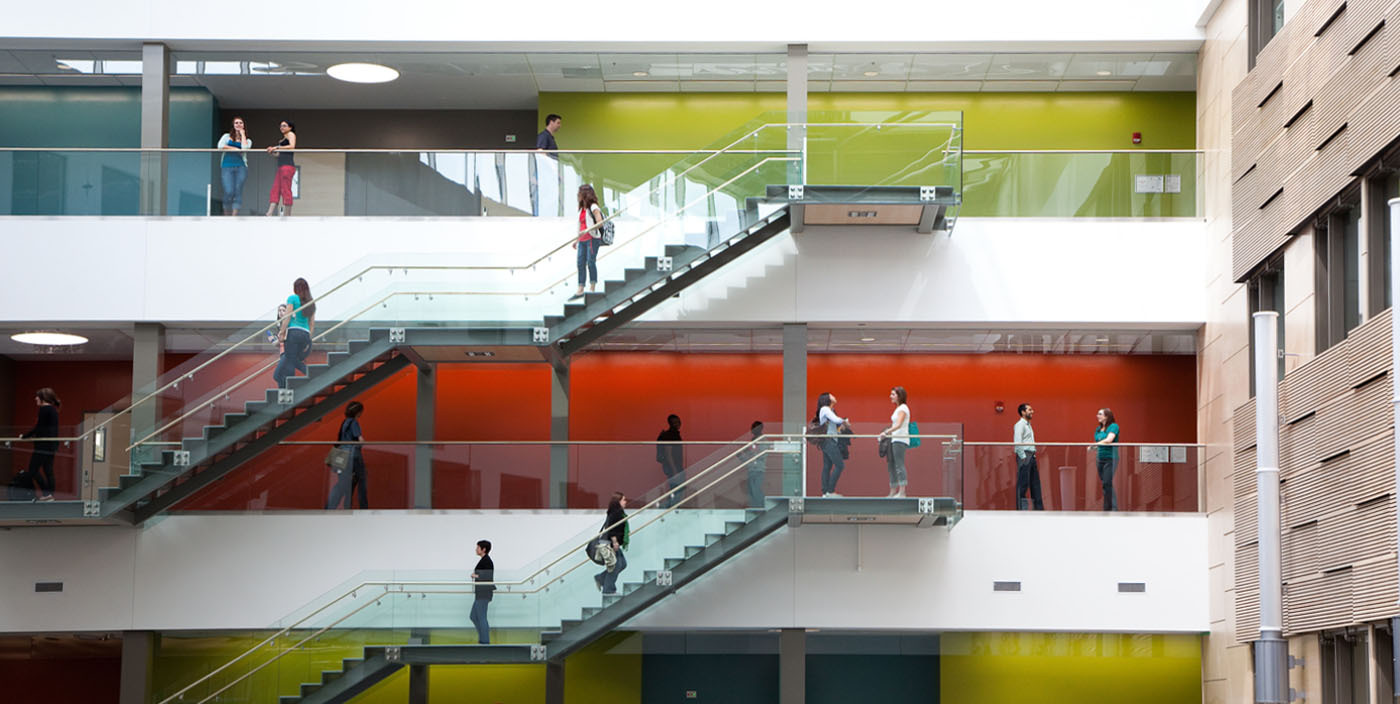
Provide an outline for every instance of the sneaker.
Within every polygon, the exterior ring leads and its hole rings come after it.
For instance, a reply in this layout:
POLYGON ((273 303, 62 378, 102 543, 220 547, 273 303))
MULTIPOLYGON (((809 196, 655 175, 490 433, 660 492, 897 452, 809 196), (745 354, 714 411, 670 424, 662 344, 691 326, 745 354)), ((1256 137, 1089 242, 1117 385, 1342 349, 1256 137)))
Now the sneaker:
POLYGON ((38 498, 37 500, 41 502, 51 502, 55 500, 52 494, 46 495, 38 498))
POLYGON ((603 596, 604 595, 613 595, 617 594, 617 590, 615 588, 614 590, 608 591, 602 591, 603 596))
POLYGON ((600 592, 603 588, 603 577, 600 573, 600 575, 595 575, 593 579, 594 579, 595 585, 600 592))
POLYGON ((832 492, 827 495, 827 496, 835 498, 839 498, 844 496, 836 492, 832 492))

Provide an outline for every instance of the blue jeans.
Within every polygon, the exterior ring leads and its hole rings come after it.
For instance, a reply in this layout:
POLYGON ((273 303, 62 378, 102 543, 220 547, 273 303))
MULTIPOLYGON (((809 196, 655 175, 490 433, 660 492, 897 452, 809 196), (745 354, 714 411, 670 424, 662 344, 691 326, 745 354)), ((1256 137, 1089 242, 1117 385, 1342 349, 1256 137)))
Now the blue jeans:
POLYGON ((626 568, 627 564, 623 551, 619 549, 615 551, 617 561, 614 570, 610 572, 606 571, 600 574, 602 581, 602 592, 605 594, 611 594, 617 592, 617 576, 626 568))
POLYGON ((595 285, 598 280, 598 276, 596 263, 598 246, 598 238, 592 238, 585 241, 578 242, 577 253, 578 283, 580 287, 585 286, 589 277, 595 285))
POLYGON ((1106 457, 1100 456, 1097 461, 1097 469, 1103 492, 1103 510, 1108 511, 1118 510, 1113 482, 1117 463, 1117 457, 1106 457))
POLYGON ((470 619, 477 629, 479 644, 489 644, 489 625, 487 619, 487 613, 490 602, 490 599, 476 598, 473 603, 470 613, 470 619))
POLYGON ((307 372, 306 359, 309 353, 311 345, 311 337, 308 331, 297 328, 289 328, 286 333, 282 354, 278 364, 274 371, 274 380, 279 388, 286 388, 286 380, 299 370, 304 376, 307 372))
POLYGON ((368 509, 367 492, 367 483, 365 466, 360 446, 350 446, 352 455, 351 466, 340 472, 336 484, 332 490, 326 508, 330 510, 339 508, 343 497, 344 509, 352 508, 352 502, 355 486, 359 486, 359 508, 368 509))
POLYGON ((227 215, 231 210, 242 209, 242 195, 243 187, 247 177, 247 166, 238 166, 230 167, 226 166, 221 169, 224 208, 227 215))
POLYGON ((823 494, 835 493, 837 483, 844 468, 844 460, 841 455, 837 440, 833 437, 823 441, 821 445, 823 460, 823 465, 821 477, 822 489, 823 494))

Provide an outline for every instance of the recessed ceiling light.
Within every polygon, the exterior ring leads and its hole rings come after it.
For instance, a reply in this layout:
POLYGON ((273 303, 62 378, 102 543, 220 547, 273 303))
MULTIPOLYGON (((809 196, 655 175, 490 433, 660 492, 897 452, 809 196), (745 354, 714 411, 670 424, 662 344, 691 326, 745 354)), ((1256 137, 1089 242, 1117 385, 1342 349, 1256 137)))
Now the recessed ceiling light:
POLYGON ((631 74, 635 77, 645 77, 650 74, 646 71, 635 71, 631 74))
POLYGON ((861 343, 862 342, 871 342, 875 341, 876 338, 872 337, 864 337, 860 338, 861 343))
POLYGON ((1112 75, 1112 72, 1108 70, 1100 70, 1095 73, 1099 76, 1108 76, 1112 75))
POLYGON ((398 78, 400 74, 397 70, 386 66, 368 63, 344 63, 331 66, 325 70, 327 74, 338 80, 355 83, 383 83, 392 81, 398 78))
POLYGON ((32 332, 18 333, 11 335, 11 339, 17 342, 40 346, 67 346, 80 345, 88 342, 88 338, 74 334, 48 331, 48 332, 32 332))
POLYGON ((878 76, 879 72, 876 70, 867 70, 863 72, 863 76, 870 77, 878 76))

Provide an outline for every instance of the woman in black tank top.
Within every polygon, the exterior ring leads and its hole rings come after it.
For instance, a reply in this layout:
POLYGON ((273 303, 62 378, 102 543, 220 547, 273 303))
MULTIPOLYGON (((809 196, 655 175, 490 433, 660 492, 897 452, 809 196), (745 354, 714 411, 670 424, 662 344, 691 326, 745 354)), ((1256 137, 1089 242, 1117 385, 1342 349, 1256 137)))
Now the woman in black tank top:
POLYGON ((289 215, 293 204, 292 181, 296 171, 292 151, 298 146, 294 123, 284 120, 278 125, 283 137, 276 145, 267 148, 268 153, 277 155, 277 166, 273 184, 269 197, 269 206, 266 216, 275 216, 279 200, 283 203, 283 215, 289 215))

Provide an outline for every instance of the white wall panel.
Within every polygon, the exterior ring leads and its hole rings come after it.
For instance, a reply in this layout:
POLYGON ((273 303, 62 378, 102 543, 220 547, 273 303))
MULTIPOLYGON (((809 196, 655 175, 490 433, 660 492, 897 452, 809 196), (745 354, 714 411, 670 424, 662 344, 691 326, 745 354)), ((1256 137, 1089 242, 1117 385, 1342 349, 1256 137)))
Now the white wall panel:
POLYGON ((174 42, 247 41, 251 42, 328 41, 382 44, 401 42, 450 43, 455 49, 472 42, 528 44, 536 50, 558 51, 587 42, 599 46, 631 41, 633 52, 669 42, 688 42, 718 50, 739 46, 780 49, 786 41, 864 45, 887 50, 891 43, 952 47, 991 42, 1095 42, 1099 50, 1130 50, 1142 42, 1174 42, 1164 48, 1198 48, 1203 32, 1196 26, 1208 0, 1146 3, 1127 12, 1118 0, 1071 0, 1059 3, 1013 0, 991 3, 941 3, 934 5, 907 0, 882 7, 879 12, 842 12, 837 22, 829 12, 793 12, 789 5, 728 0, 709 2, 703 12, 667 13, 645 0, 613 0, 600 10, 607 20, 595 23, 583 37, 573 19, 578 6, 563 0, 538 0, 525 8, 513 3, 464 3, 451 0, 409 0, 391 6, 367 1, 311 0, 295 3, 260 21, 212 22, 202 6, 181 0, 153 0, 135 6, 85 0, 60 12, 41 4, 16 5, 7 14, 3 35, 26 38, 98 38, 167 40, 174 42), (957 27, 935 41, 929 26, 957 27), (545 42, 564 43, 556 47, 540 47, 545 42))
MULTIPOLYGON (((640 628, 752 628, 797 626, 834 628, 1205 632, 1208 628, 1205 516, 1103 516, 974 512, 951 531, 905 527, 806 526, 783 530, 633 621, 640 628), (992 580, 1021 580, 1022 593, 992 593, 992 580), (1117 594, 1117 581, 1146 581, 1146 594, 1117 594)), ((284 617, 368 570, 447 570, 460 579, 475 562, 471 549, 478 538, 492 538, 498 571, 507 574, 602 521, 599 512, 373 511, 367 512, 198 515, 169 516, 146 528, 20 528, 0 532, 0 632, 262 628, 284 617), (34 581, 64 581, 63 593, 33 593, 34 581)))
MULTIPOLYGON (((1194 326, 1204 322, 1205 225, 1196 220, 978 219, 961 219, 953 235, 923 235, 901 228, 818 228, 777 238, 642 318, 646 321, 681 321, 698 323, 824 321, 987 323, 1141 323, 1194 326)), ((288 294, 292 278, 306 276, 316 295, 370 264, 523 265, 554 246, 571 225, 563 219, 527 218, 427 219, 291 217, 282 219, 94 218, 10 218, 6 222, 25 231, 0 262, 6 295, 0 298, 0 321, 203 321, 246 322, 264 317, 288 294), (54 269, 35 262, 61 263, 64 287, 55 287, 54 269)), ((532 273, 472 273, 461 286, 534 288, 550 277, 572 276, 572 251, 565 249, 557 261, 532 273)), ((599 261, 605 279, 653 251, 632 248, 599 261)), ((536 320, 524 306, 510 314, 492 310, 490 318, 536 320)), ((334 318, 336 304, 325 300, 321 319, 334 318)), ((477 304, 499 306, 497 299, 481 299, 477 304)))

